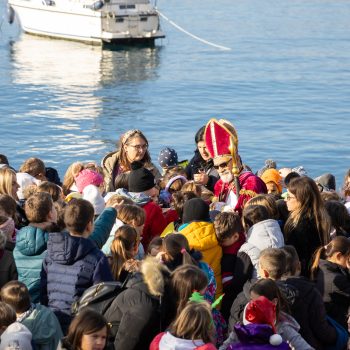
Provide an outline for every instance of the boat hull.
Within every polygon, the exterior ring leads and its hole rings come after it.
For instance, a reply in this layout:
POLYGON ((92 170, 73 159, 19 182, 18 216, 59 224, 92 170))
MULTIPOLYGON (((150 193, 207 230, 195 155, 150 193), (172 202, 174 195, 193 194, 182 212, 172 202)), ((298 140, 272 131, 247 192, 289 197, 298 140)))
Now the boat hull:
POLYGON ((159 18, 157 13, 150 5, 144 4, 137 5, 131 11, 125 10, 120 10, 118 4, 109 4, 105 5, 103 11, 97 11, 87 7, 83 7, 80 2, 76 2, 68 1, 55 4, 54 6, 46 5, 44 0, 35 2, 24 0, 10 0, 9 4, 14 10, 24 32, 42 36, 86 42, 93 44, 113 43, 128 44, 138 43, 145 44, 153 44, 155 39, 165 37, 163 33, 159 28, 159 18))

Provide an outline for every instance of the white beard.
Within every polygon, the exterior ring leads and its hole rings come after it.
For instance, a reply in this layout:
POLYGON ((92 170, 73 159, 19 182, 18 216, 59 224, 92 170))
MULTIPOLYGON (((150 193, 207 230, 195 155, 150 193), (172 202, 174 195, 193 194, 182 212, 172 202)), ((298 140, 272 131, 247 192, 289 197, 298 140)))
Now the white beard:
POLYGON ((224 184, 225 183, 230 183, 233 179, 233 174, 229 171, 224 172, 226 173, 220 174, 220 177, 224 184))

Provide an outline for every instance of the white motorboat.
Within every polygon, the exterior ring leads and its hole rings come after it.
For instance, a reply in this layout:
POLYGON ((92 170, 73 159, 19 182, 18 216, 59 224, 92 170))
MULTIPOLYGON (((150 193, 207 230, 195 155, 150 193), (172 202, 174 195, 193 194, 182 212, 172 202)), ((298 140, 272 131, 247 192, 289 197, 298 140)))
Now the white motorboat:
POLYGON ((160 28, 159 16, 155 7, 151 4, 149 0, 8 0, 9 22, 13 22, 14 17, 17 17, 24 32, 31 34, 81 41, 97 44, 108 43, 138 43, 153 44, 155 39, 166 37, 160 28))

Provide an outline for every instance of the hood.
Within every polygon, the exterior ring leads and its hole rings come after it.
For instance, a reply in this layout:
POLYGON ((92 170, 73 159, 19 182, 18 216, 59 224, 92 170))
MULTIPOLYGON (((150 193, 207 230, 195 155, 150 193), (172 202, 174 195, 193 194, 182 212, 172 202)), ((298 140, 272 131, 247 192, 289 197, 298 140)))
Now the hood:
POLYGON ((287 325, 287 326, 291 327, 297 332, 299 332, 300 328, 300 326, 296 320, 290 315, 282 311, 280 311, 279 318, 279 320, 276 326, 277 332, 280 333, 279 330, 279 328, 287 325))
POLYGON ((168 332, 166 332, 162 337, 159 344, 159 350, 193 350, 200 346, 204 346, 204 342, 201 340, 189 340, 185 339, 177 338, 168 332))
POLYGON ((247 242, 255 246, 260 250, 268 248, 280 248, 284 246, 284 238, 280 227, 277 221, 272 219, 268 219, 260 222, 254 225, 248 230, 247 237, 247 242))
POLYGON ((50 342, 54 338, 59 338, 63 336, 60 328, 58 328, 59 324, 58 321, 50 309, 40 304, 35 304, 33 311, 21 322, 29 329, 31 329, 33 336, 33 341, 37 344, 46 344, 50 342))
POLYGON ((40 255, 42 253, 47 249, 47 245, 49 234, 48 232, 36 227, 32 226, 27 226, 20 229, 17 233, 15 250, 18 250, 22 254, 28 256, 40 255))
POLYGON ((50 234, 48 244, 48 256, 54 261, 59 264, 64 265, 72 265, 77 261, 82 259, 92 251, 96 249, 96 246, 93 241, 85 238, 72 236, 66 232, 59 233, 55 232, 50 234))
POLYGON ((1 336, 0 350, 8 350, 15 349, 28 350, 32 350, 31 339, 32 341, 32 335, 30 331, 25 326, 18 322, 14 322, 7 328, 1 336))
POLYGON ((218 242, 215 233, 213 224, 208 222, 193 222, 185 226, 181 226, 178 231, 183 234, 187 237, 190 242, 190 245, 192 249, 198 250, 202 252, 208 249, 218 246, 218 242))
POLYGON ((257 282, 257 279, 255 278, 251 278, 253 279, 247 280, 248 281, 244 284, 243 288, 243 292, 245 296, 248 301, 251 300, 250 291, 251 287, 257 282))
POLYGON ((140 290, 154 297, 160 297, 164 295, 166 286, 167 280, 170 276, 170 272, 166 266, 158 262, 158 260, 153 257, 147 257, 142 263, 141 268, 141 272, 134 274, 132 278, 127 282, 127 288, 135 288, 140 290))
POLYGON ((101 166, 107 170, 108 172, 112 173, 113 170, 116 163, 119 159, 119 151, 113 151, 109 153, 102 159, 101 164, 101 166))

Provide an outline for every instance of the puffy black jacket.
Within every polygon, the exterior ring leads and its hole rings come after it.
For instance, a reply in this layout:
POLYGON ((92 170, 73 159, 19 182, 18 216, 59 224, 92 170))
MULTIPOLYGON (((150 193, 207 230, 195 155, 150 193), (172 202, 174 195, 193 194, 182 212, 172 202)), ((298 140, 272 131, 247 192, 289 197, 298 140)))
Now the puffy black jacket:
POLYGON ((112 324, 111 334, 114 339, 114 350, 148 350, 151 342, 155 336, 166 328, 168 324, 163 322, 163 315, 162 310, 166 310, 163 305, 163 296, 165 292, 167 280, 169 276, 169 271, 162 265, 145 259, 142 266, 142 273, 135 274, 127 283, 127 289, 118 295, 104 315, 108 322, 112 324))
POLYGON ((72 236, 66 232, 61 233, 50 233, 47 245, 47 255, 43 263, 43 267, 41 273, 41 303, 50 307, 56 314, 64 331, 69 323, 71 312, 71 306, 74 301, 78 300, 86 289, 95 284, 106 281, 112 281, 113 279, 106 256, 99 250, 93 241, 85 238, 72 236))
POLYGON ((347 329, 347 316, 349 312, 350 300, 350 275, 348 270, 343 268, 339 265, 326 260, 320 259, 319 268, 316 278, 316 285, 322 296, 328 315, 334 319, 346 329, 347 329))
POLYGON ((320 350, 325 349, 329 346, 335 344, 337 337, 336 331, 328 322, 326 318, 326 310, 321 295, 313 283, 304 277, 290 277, 282 281, 278 281, 278 285, 288 301, 290 306, 291 313, 300 326, 300 335, 313 347, 320 350))

